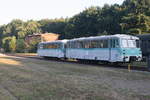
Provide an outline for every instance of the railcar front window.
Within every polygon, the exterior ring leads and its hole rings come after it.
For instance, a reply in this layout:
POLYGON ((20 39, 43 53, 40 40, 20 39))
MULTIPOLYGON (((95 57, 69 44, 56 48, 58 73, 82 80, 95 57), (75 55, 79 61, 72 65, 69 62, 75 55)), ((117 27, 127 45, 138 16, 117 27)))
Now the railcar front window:
POLYGON ((137 43, 136 40, 124 40, 126 39, 122 40, 122 47, 125 48, 136 48, 137 47, 137 43))
POLYGON ((134 40, 128 40, 128 46, 132 48, 136 48, 136 41, 134 40))
POLYGON ((41 49, 43 49, 43 45, 41 44, 39 44, 38 48, 41 49))
POLYGON ((122 40, 122 47, 127 48, 128 47, 128 43, 127 40, 122 40))

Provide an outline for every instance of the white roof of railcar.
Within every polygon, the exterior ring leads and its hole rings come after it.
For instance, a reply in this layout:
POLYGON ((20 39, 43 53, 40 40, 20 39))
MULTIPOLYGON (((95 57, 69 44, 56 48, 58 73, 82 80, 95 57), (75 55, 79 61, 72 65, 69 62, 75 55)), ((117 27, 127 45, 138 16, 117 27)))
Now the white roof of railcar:
POLYGON ((114 35, 110 35, 98 36, 88 37, 76 38, 69 41, 83 40, 92 40, 95 39, 93 40, 98 39, 103 39, 101 38, 105 39, 112 38, 117 38, 130 39, 140 39, 138 37, 130 35, 121 34, 118 34, 114 35))
POLYGON ((66 40, 59 40, 46 42, 41 42, 38 44, 42 44, 53 43, 65 43, 69 40, 64 39, 66 40))
POLYGON ((63 40, 59 40, 48 42, 41 42, 40 44, 54 43, 67 43, 65 42, 70 41, 83 40, 89 40, 102 39, 102 38, 105 39, 112 38, 116 38, 129 39, 140 39, 138 37, 130 35, 121 34, 117 34, 115 35, 109 35, 97 36, 85 37, 72 39, 70 40, 65 40, 67 39, 63 40))

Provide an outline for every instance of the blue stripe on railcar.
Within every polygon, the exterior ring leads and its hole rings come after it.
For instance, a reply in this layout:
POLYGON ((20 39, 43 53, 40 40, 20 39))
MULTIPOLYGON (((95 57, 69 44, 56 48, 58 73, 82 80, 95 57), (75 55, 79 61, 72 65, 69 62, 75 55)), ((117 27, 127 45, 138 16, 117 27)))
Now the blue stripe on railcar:
POLYGON ((106 50, 108 54, 107 53, 107 58, 110 58, 107 60, 111 60, 110 59, 116 62, 117 61, 123 61, 125 56, 126 57, 129 56, 127 57, 133 56, 137 57, 142 55, 141 54, 140 48, 68 48, 66 49, 67 53, 69 51, 75 50, 74 54, 76 51, 77 54, 81 56, 80 53, 80 51, 86 51, 81 53, 83 53, 83 57, 88 51, 89 56, 91 51, 92 54, 92 51, 101 51, 95 55, 92 56, 97 57, 99 57, 99 53, 100 55, 103 54, 106 56, 106 54, 104 54, 105 49, 106 50))
POLYGON ((130 55, 134 55, 141 54, 141 52, 140 48, 66 48, 66 50, 116 50, 121 54, 126 53, 124 54, 130 55))
POLYGON ((66 48, 66 50, 116 50, 121 54, 125 53, 127 55, 141 55, 141 51, 140 48, 66 48))
POLYGON ((141 52, 140 48, 119 48, 118 50, 121 54, 131 56, 141 56, 141 52))

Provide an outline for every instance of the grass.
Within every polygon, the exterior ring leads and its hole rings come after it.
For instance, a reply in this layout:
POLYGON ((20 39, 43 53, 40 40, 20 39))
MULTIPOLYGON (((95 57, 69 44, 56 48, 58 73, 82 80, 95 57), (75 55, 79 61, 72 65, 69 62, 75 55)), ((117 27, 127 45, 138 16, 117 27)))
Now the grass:
POLYGON ((129 72, 125 69, 118 69, 109 67, 104 67, 96 65, 90 65, 78 64, 66 62, 60 62, 47 60, 47 61, 42 60, 25 58, 8 56, 0 56, 0 100, 150 100, 149 96, 150 94, 150 79, 149 72, 133 71, 129 72))

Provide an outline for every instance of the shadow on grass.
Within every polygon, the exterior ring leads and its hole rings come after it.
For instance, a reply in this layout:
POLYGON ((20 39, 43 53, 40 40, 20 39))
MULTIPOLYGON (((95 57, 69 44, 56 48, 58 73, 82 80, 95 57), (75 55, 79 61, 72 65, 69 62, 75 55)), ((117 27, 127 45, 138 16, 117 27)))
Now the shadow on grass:
POLYGON ((0 66, 1 64, 6 65, 12 65, 19 66, 23 64, 18 60, 14 59, 16 58, 12 58, 5 56, 0 56, 0 66))

